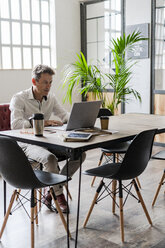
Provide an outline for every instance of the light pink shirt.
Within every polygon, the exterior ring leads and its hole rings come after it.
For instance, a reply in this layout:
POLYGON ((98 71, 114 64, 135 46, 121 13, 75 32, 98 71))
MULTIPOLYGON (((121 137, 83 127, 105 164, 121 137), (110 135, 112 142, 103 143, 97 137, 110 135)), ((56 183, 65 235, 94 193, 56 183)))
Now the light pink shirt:
POLYGON ((35 99, 32 92, 32 88, 25 90, 18 93, 13 96, 10 103, 11 117, 11 127, 12 129, 16 129, 27 128, 31 126, 29 120, 28 120, 34 113, 38 113, 40 112, 44 114, 44 118, 45 120, 49 120, 52 113, 60 118, 63 123, 68 121, 69 115, 69 114, 58 102, 54 94, 53 93, 49 93, 47 97, 47 100, 43 99, 42 102, 39 101, 35 99))

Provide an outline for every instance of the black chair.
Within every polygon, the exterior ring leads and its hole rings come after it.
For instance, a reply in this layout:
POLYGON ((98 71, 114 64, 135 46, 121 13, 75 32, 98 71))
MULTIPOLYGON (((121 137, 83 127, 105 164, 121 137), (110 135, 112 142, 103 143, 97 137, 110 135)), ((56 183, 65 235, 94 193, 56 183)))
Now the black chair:
POLYGON ((113 196, 119 193, 120 222, 121 238, 122 242, 124 242, 124 226, 123 211, 123 207, 127 199, 128 195, 134 196, 131 191, 132 186, 134 185, 138 198, 136 198, 141 204, 143 208, 147 218, 150 224, 153 225, 147 210, 135 179, 137 177, 144 171, 150 158, 152 149, 153 142, 156 131, 156 129, 152 130, 149 130, 142 132, 135 137, 129 147, 122 162, 118 163, 111 163, 107 164, 85 171, 84 174, 91 176, 101 177, 103 178, 100 183, 99 187, 98 187, 90 208, 83 226, 85 227, 87 223, 94 206, 94 204, 98 203, 100 200, 105 198, 105 197, 110 195, 114 202, 114 198, 113 196), (105 185, 104 178, 113 180, 117 180, 119 185, 115 192, 111 191, 109 187, 112 181, 107 185, 105 185), (121 181, 130 180, 132 181, 127 185, 123 185, 121 181), (127 194, 125 199, 123 202, 123 195, 124 191, 127 194), (103 195, 104 192, 107 195, 103 195), (103 189, 103 192, 100 191, 103 189))
MULTIPOLYGON (((43 170, 43 164, 38 162, 39 161, 33 160, 35 159, 28 158, 29 161, 32 167, 34 167, 35 164, 35 169, 38 169, 43 170)), ((44 199, 45 195, 42 194, 42 187, 39 191, 39 210, 41 209, 42 199, 44 199)), ((67 156, 63 155, 59 156, 57 156, 58 160, 58 162, 66 161, 68 158, 67 156)), ((64 185, 64 186, 68 195, 68 196, 70 199, 71 201, 72 199, 72 197, 70 192, 67 186, 67 184, 64 185)), ((56 209, 52 206, 49 207, 54 211, 56 209)), ((21 189, 19 189, 18 192, 21 193, 21 189)), ((16 200, 18 200, 18 194, 16 197, 16 200)), ((6 197, 5 200, 6 202, 6 197)), ((6 214, 6 209, 5 212, 6 214)), ((60 171, 60 168, 59 169, 60 171)))
MULTIPOLYGON (((159 193, 162 185, 165 183, 165 171, 164 169, 163 174, 160 181, 154 197, 152 204, 152 206, 154 206, 159 193)), ((152 156, 152 159, 165 160, 165 151, 163 150, 159 152, 152 156)))
POLYGON ((19 193, 16 189, 23 189, 31 191, 31 196, 29 200, 30 201, 31 211, 31 247, 34 248, 34 221, 37 217, 36 208, 37 197, 36 199, 36 190, 42 188, 46 187, 50 187, 50 192, 62 221, 64 226, 70 237, 71 237, 69 230, 67 228, 66 222, 60 208, 55 194, 52 186, 58 184, 67 182, 67 177, 65 176, 52 173, 45 172, 40 170, 33 170, 27 158, 22 150, 16 142, 10 138, 6 137, 0 136, 0 172, 4 180, 15 188, 14 192, 13 192, 10 203, 3 221, 2 227, 0 231, 0 238, 1 238, 7 222, 8 217, 11 211, 16 195, 19 195, 19 193))
MULTIPOLYGON (((99 167, 102 163, 103 158, 105 158, 106 163, 110 161, 114 161, 112 162, 115 163, 116 159, 119 160, 119 154, 125 154, 130 144, 130 141, 126 141, 128 142, 121 142, 115 145, 110 146, 102 148, 101 149, 101 154, 98 165, 99 167)), ((112 114, 110 110, 106 108, 101 108, 99 111, 97 118, 100 118, 102 116, 112 116, 112 114)), ((91 185, 92 186, 94 185, 95 179, 97 177, 93 177, 93 179, 91 185)))
MULTIPOLYGON (((122 160, 122 155, 125 154, 131 142, 132 141, 128 141, 124 142, 121 142, 117 144, 102 148, 101 149, 101 155, 99 161, 98 166, 103 165, 108 162, 112 161, 113 163, 118 162, 122 160), (105 162, 102 164, 103 158, 105 158, 105 162)), ((97 118, 99 118, 102 116, 112 116, 112 114, 110 110, 106 108, 101 108, 99 111, 97 118)), ((113 180, 112 185, 112 190, 114 191, 116 187, 116 182, 117 181, 113 180)), ((113 201, 112 206, 112 212, 115 213, 115 205, 113 201)), ((92 180, 91 186, 93 186, 96 178, 95 175, 92 180)), ((141 186, 138 178, 136 178, 138 185, 141 189, 141 186)), ((114 196, 115 198, 115 195, 114 196)))

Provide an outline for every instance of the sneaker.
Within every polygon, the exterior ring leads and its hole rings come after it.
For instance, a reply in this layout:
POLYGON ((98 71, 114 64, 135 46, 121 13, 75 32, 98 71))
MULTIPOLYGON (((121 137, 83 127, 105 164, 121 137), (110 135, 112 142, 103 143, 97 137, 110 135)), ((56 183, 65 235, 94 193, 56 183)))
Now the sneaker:
POLYGON ((61 210, 63 213, 69 213, 69 207, 65 198, 64 194, 60 194, 62 195, 57 196, 57 200, 61 210))
POLYGON ((52 205, 52 198, 49 190, 46 195, 44 197, 44 201, 43 202, 48 209, 54 212, 57 212, 56 207, 55 209, 52 205))

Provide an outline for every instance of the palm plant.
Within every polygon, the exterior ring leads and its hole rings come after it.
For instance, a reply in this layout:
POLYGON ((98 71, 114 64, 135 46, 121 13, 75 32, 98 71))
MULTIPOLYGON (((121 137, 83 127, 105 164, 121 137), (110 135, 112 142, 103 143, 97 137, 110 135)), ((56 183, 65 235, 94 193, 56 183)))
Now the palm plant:
POLYGON ((126 58, 126 52, 131 51, 134 49, 135 42, 136 43, 140 41, 148 39, 143 37, 142 37, 140 32, 139 31, 135 31, 131 34, 129 34, 126 38, 125 34, 116 40, 112 38, 112 49, 111 49, 113 56, 113 60, 115 67, 115 71, 114 75, 109 73, 105 75, 109 78, 109 84, 114 91, 112 100, 107 106, 111 111, 113 114, 117 112, 118 106, 121 102, 127 102, 130 100, 129 95, 133 95, 135 98, 141 102, 141 97, 139 93, 128 85, 132 75, 132 69, 133 65, 137 62, 133 62, 131 58, 126 58))
POLYGON ((67 87, 67 91, 65 96, 64 99, 64 103, 67 99, 71 103, 72 103, 72 99, 73 89, 76 87, 80 93, 86 97, 87 93, 91 91, 96 99, 97 98, 101 100, 102 100, 102 106, 104 106, 105 101, 103 95, 103 91, 105 91, 106 85, 102 82, 104 82, 104 75, 99 69, 96 65, 88 65, 86 60, 85 57, 81 51, 79 56, 79 54, 77 54, 77 59, 75 62, 65 66, 64 71, 64 80, 63 87, 67 87), (81 83, 81 89, 79 86, 81 83))
POLYGON ((64 98, 64 103, 67 99, 72 104, 72 96, 74 88, 78 88, 78 90, 85 98, 88 92, 92 92, 95 98, 102 100, 102 107, 106 107, 110 109, 113 115, 118 109, 118 105, 123 102, 127 102, 130 100, 129 96, 132 95, 141 102, 141 97, 139 93, 135 90, 129 86, 129 84, 132 74, 132 68, 135 63, 131 58, 126 58, 126 53, 133 50, 136 43, 143 40, 146 40, 147 38, 142 37, 140 31, 135 31, 127 36, 125 34, 116 40, 112 38, 112 46, 111 51, 113 55, 113 60, 115 67, 115 72, 113 73, 104 74, 96 65, 88 65, 83 53, 77 54, 77 59, 75 62, 65 66, 64 71, 64 79, 63 88, 67 87, 66 94, 64 98), (107 104, 105 97, 106 96, 102 93, 107 91, 106 87, 108 83, 114 91, 113 98, 111 102, 107 104), (108 82, 105 84, 105 78, 108 78, 108 82))

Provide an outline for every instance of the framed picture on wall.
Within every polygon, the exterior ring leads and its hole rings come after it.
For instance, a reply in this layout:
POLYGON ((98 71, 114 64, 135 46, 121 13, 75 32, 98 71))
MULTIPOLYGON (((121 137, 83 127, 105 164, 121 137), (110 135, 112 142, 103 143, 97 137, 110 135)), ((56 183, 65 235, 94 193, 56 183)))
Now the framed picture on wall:
MULTIPOLYGON (((149 56, 149 40, 143 40, 138 42, 137 42, 133 50, 128 52, 127 55, 129 57, 135 59, 141 59, 148 58, 149 56)), ((145 38, 148 38, 149 36, 149 24, 147 23, 143 23, 145 24, 129 25, 126 28, 126 35, 130 35, 129 34, 134 32, 135 31, 140 31, 142 36, 145 38)))

